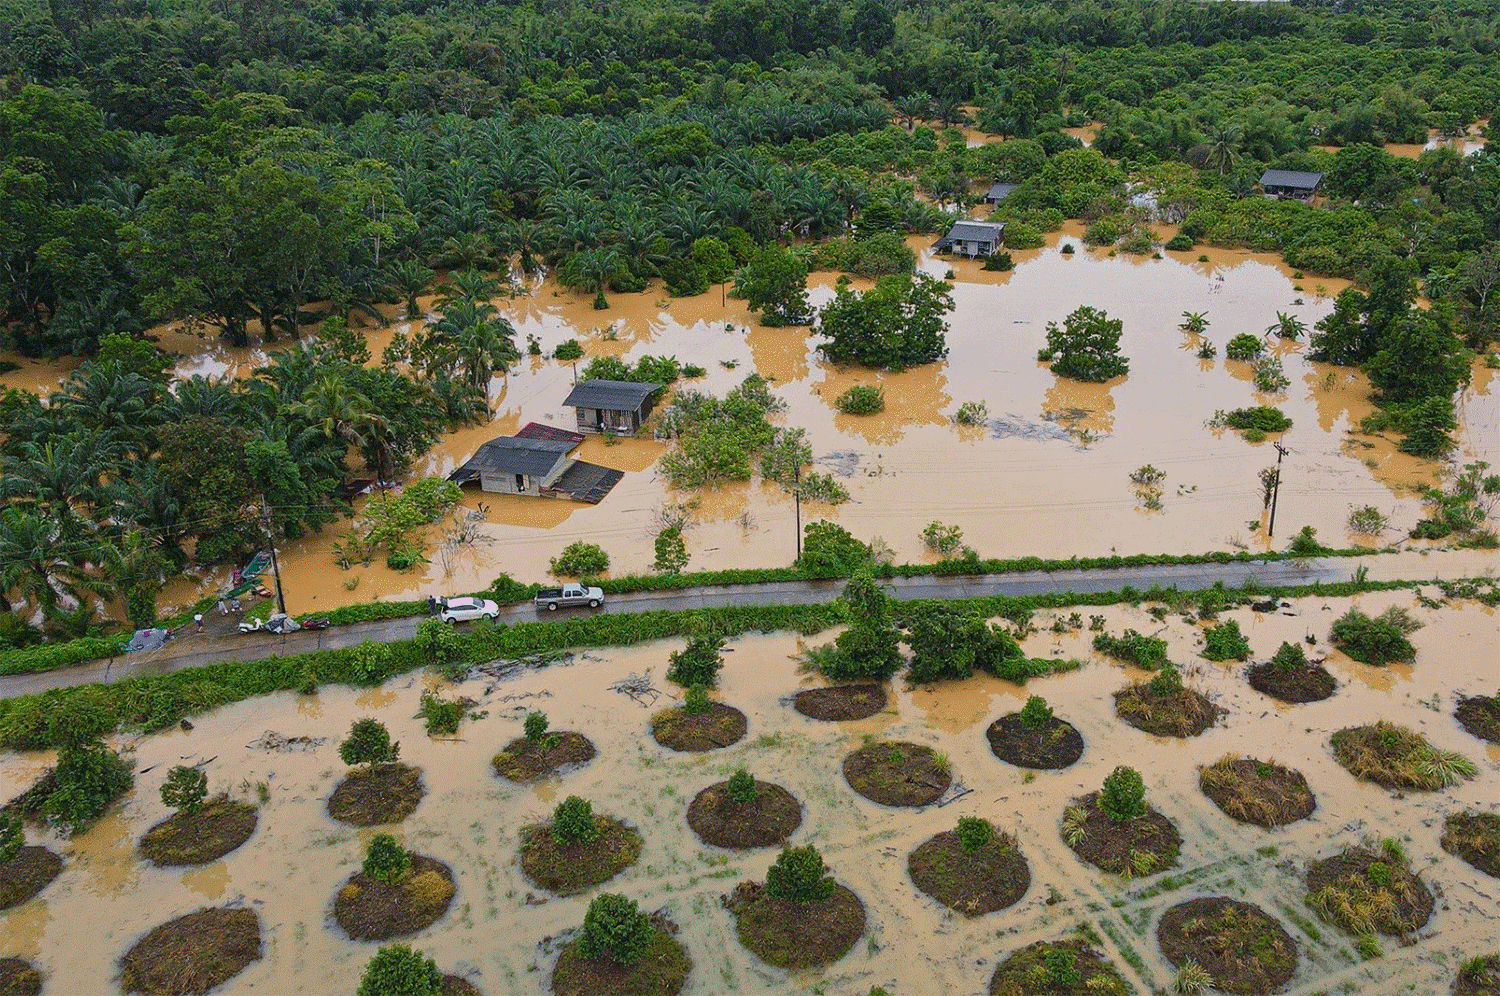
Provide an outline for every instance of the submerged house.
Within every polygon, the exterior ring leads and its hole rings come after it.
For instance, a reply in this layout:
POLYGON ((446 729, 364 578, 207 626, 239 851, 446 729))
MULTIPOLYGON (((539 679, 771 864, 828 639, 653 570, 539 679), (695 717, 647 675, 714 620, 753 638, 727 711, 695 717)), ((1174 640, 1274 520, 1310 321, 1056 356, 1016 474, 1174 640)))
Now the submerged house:
POLYGON ((997 183, 993 184, 983 198, 984 203, 992 205, 997 204, 1019 188, 1019 184, 1011 183, 997 183))
POLYGON ((563 497, 596 504, 624 477, 622 472, 578 460, 570 455, 585 439, 580 434, 531 422, 514 436, 497 437, 483 444, 471 458, 449 475, 449 480, 461 485, 477 481, 484 492, 549 497, 563 497))
POLYGON ((997 251, 1003 243, 1004 223, 969 221, 959 221, 953 225, 947 233, 932 246, 938 252, 948 252, 967 257, 987 257, 997 251))
POLYGON ((664 385, 660 384, 593 379, 576 384, 563 403, 575 408, 578 431, 588 433, 630 434, 638 430, 652 410, 652 395, 664 385))
POLYGON ((1258 181, 1266 196, 1278 199, 1290 198, 1305 201, 1310 201, 1320 186, 1323 176, 1321 172, 1314 172, 1267 169, 1258 181))

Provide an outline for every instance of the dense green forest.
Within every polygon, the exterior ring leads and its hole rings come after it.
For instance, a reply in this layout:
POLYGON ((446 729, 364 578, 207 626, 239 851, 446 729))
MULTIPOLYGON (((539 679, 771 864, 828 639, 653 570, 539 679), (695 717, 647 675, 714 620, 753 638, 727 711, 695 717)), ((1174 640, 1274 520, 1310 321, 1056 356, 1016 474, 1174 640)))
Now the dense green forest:
POLYGON ((1159 247, 1147 220, 1180 222, 1186 241, 1281 251, 1291 266, 1358 282, 1310 339, 1313 356, 1368 368, 1388 425, 1407 432, 1410 451, 1441 456, 1454 423, 1451 399, 1474 351, 1500 336, 1500 150, 1395 158, 1381 146, 1460 132, 1500 110, 1500 14, 1490 0, 1328 2, 719 0, 709 3, 439 3, 426 0, 0 0, 0 253, 5 345, 27 355, 80 355, 89 361, 47 402, 13 391, 0 404, 0 599, 10 640, 32 633, 19 619, 43 615, 61 632, 87 628, 92 611, 67 609, 89 592, 125 598, 136 621, 151 619, 155 586, 186 563, 230 560, 260 544, 262 506, 280 535, 320 527, 347 509, 337 488, 354 473, 397 474, 445 428, 485 415, 485 384, 516 356, 513 331, 491 301, 509 290, 508 274, 543 268, 607 306, 606 290, 696 294, 729 277, 766 316, 800 323, 814 317, 754 296, 766 269, 804 275, 809 266, 883 277, 912 270, 901 236, 942 226, 945 206, 972 204, 976 181, 1021 184, 1001 208, 1010 246, 1033 246, 1068 218, 1085 219, 1090 243, 1150 254, 1159 247), (239 346, 255 337, 286 346, 253 381, 173 381, 169 362, 137 336, 155 321, 190 316, 239 346), (447 271, 438 319, 370 368, 354 323, 377 320, 376 303, 414 299, 447 271), (1319 206, 1252 196, 1265 166, 1325 172, 1319 206), (968 149, 960 125, 971 124, 1006 141, 968 149), (1100 121, 1092 149, 1060 129, 1100 121), (316 346, 301 343, 303 325, 333 315, 316 346))

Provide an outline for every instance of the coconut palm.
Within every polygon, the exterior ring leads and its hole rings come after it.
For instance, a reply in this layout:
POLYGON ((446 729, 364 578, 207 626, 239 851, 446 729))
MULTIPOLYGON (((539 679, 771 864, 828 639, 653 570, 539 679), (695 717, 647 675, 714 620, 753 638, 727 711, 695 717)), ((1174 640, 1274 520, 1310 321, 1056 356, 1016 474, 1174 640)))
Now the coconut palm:
POLYGON ((1215 130, 1210 137, 1209 148, 1206 165, 1215 169, 1222 176, 1232 171, 1239 161, 1239 147, 1241 140, 1241 131, 1236 125, 1215 130))
POLYGON ((609 282, 621 276, 624 270, 623 262, 618 252, 612 248, 595 246, 572 254, 565 259, 559 271, 559 278, 565 286, 576 287, 586 292, 595 294, 593 306, 597 311, 609 308, 605 295, 605 288, 609 282))

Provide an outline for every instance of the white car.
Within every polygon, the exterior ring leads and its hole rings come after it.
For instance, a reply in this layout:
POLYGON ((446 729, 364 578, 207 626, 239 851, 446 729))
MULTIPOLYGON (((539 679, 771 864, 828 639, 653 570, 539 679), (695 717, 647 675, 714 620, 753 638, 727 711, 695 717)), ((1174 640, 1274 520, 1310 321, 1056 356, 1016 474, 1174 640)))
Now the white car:
POLYGON ((483 618, 493 622, 498 616, 498 605, 494 601, 469 597, 439 599, 439 618, 446 623, 453 623, 477 620, 483 618))

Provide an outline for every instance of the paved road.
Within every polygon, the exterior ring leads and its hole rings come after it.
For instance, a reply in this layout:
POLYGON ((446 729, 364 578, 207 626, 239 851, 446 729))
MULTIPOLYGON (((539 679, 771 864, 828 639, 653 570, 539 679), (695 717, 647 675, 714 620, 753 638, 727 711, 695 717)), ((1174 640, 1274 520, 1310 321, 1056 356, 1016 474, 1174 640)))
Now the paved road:
MULTIPOLYGON (((1087 593, 1117 591, 1128 584, 1142 590, 1157 585, 1188 591, 1208 588, 1219 582, 1237 587, 1251 576, 1265 586, 1279 586, 1348 581, 1356 567, 1366 566, 1370 580, 1458 578, 1494 575, 1500 557, 1486 551, 1445 551, 1426 554, 1411 552, 1370 557, 1195 565, 1173 565, 1101 570, 1035 571, 977 577, 925 577, 893 579, 889 584, 897 600, 928 598, 952 599, 996 595, 1024 595, 1063 592, 1087 593)), ((0 677, 0 699, 58 688, 160 673, 221 662, 249 662, 272 656, 351 647, 367 640, 386 642, 413 638, 421 617, 350 624, 319 631, 276 636, 263 633, 222 635, 198 634, 186 631, 162 649, 38 674, 0 677)), ((748 585, 728 585, 614 595, 599 612, 620 613, 701 608, 748 604, 812 604, 830 601, 842 593, 843 581, 787 581, 748 585)), ((501 607, 501 622, 543 621, 554 617, 529 605, 501 607)))

